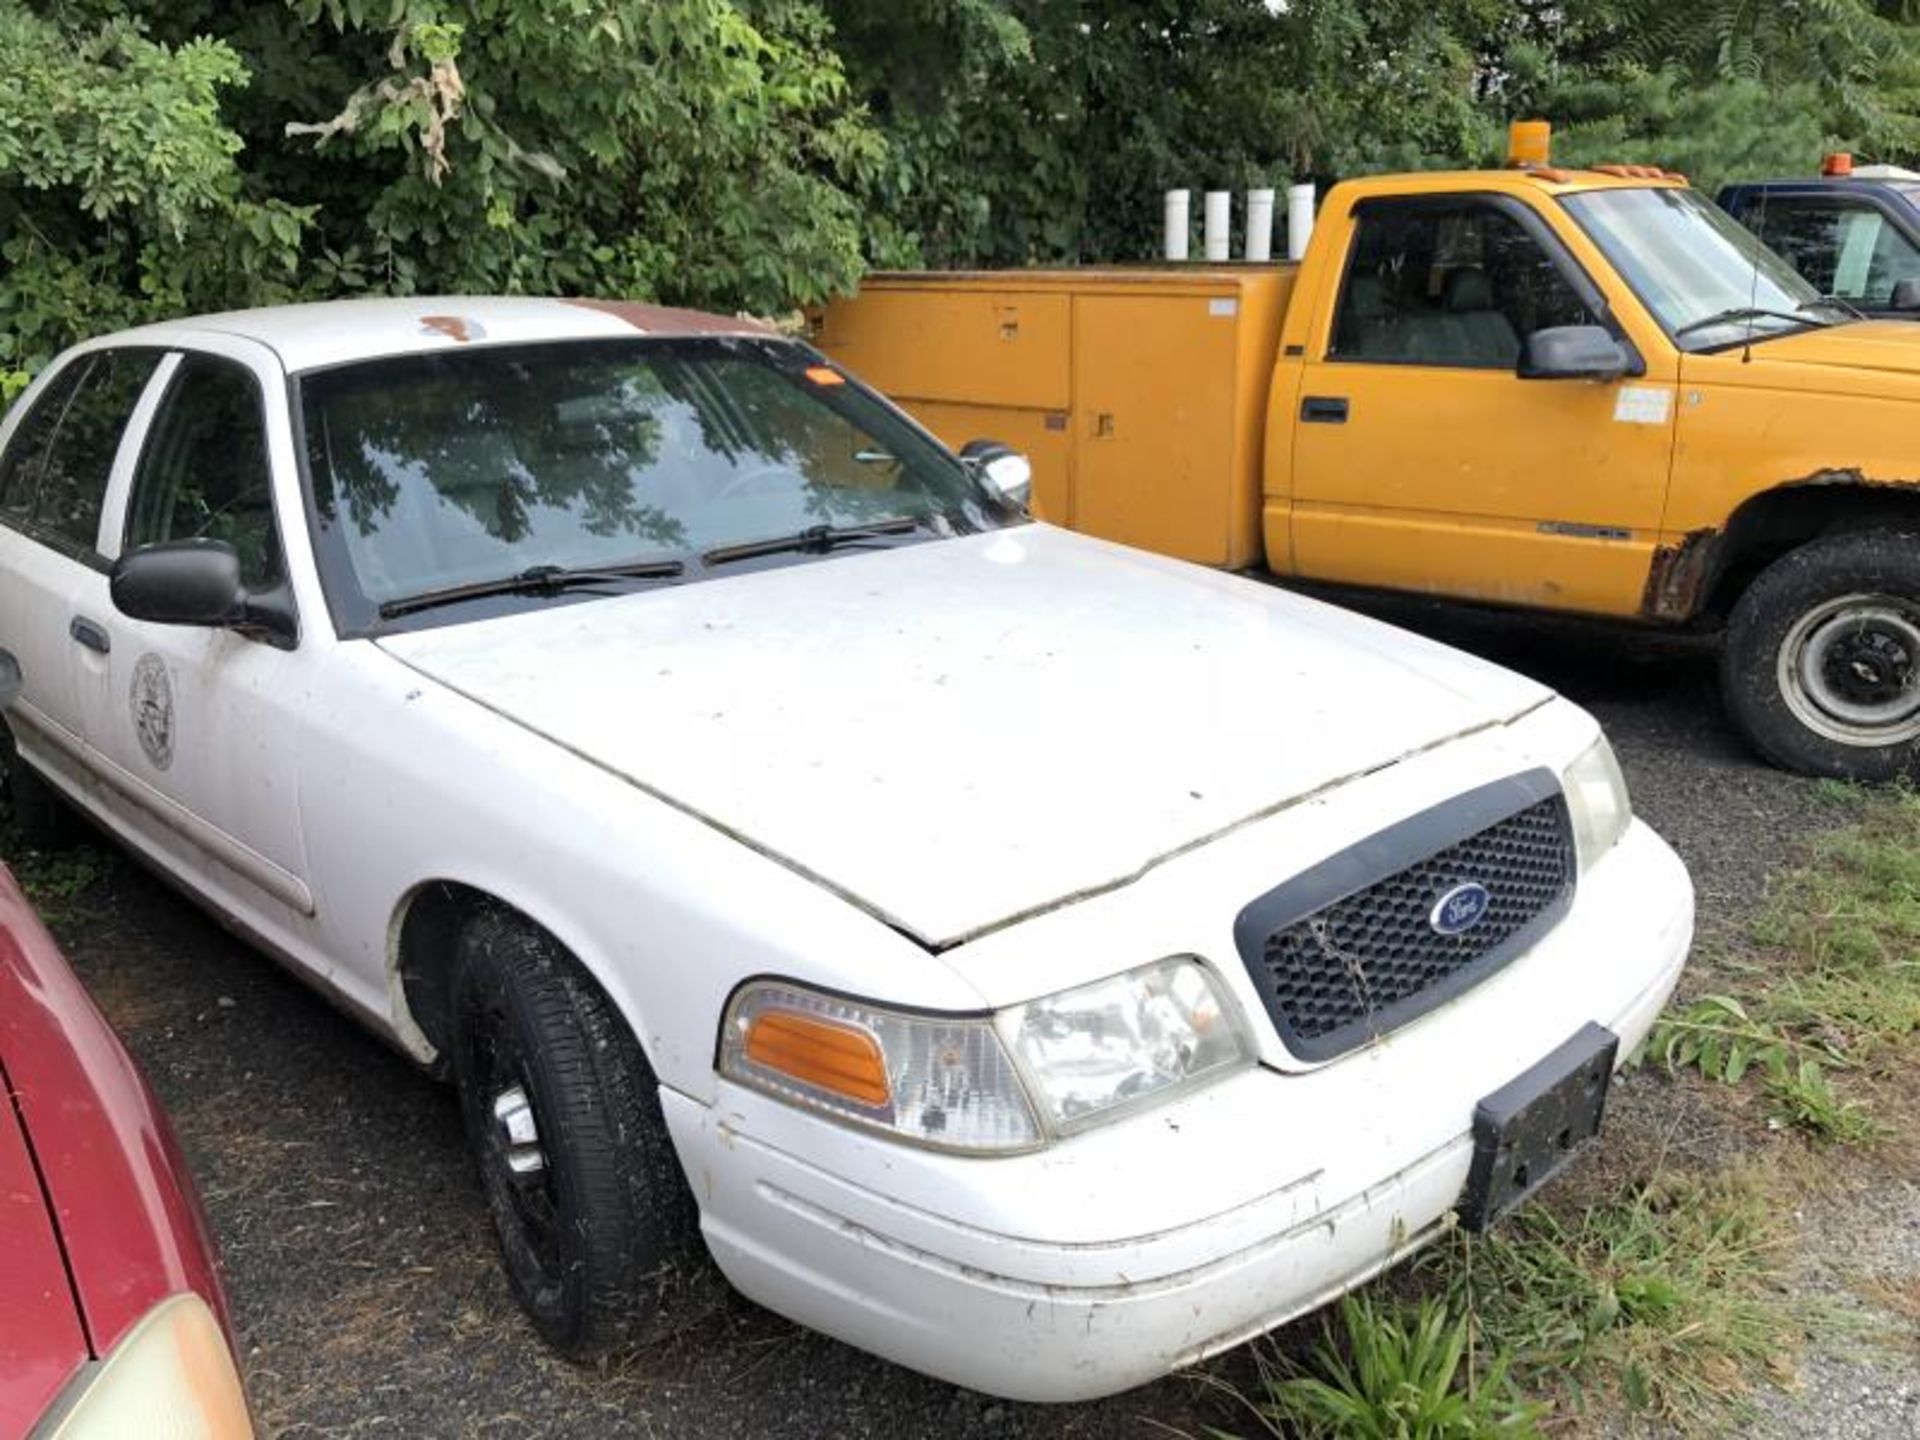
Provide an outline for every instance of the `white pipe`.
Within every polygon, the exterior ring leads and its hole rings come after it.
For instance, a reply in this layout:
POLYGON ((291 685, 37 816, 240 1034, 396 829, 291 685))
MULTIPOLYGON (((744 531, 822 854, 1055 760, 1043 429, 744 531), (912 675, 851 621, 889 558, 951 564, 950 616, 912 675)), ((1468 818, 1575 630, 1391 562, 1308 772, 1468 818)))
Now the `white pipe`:
POLYGON ((1287 232, 1289 258, 1294 261, 1303 260, 1314 224, 1315 210, 1315 187, 1311 181, 1289 185, 1287 192, 1288 207, 1287 232))
POLYGON ((1183 189, 1165 191, 1164 234, 1164 254, 1168 261, 1184 262, 1189 258, 1190 234, 1190 191, 1183 189))
POLYGON ((1266 262, 1270 260, 1275 198, 1275 191, 1270 188, 1248 190, 1247 195, 1246 226, 1244 258, 1250 262, 1266 262))
POLYGON ((1230 255, 1230 243, 1231 191, 1208 191, 1204 198, 1204 255, 1208 262, 1227 261, 1230 255))

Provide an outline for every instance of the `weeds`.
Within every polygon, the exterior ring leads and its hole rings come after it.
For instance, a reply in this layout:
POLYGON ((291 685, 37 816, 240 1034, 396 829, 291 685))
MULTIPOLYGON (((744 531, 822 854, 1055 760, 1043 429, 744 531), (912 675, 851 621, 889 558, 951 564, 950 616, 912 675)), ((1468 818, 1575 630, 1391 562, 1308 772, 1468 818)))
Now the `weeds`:
POLYGON ((1610 1408, 1624 1401, 1688 1432, 1713 1426, 1756 1372, 1781 1371, 1800 1334, 1780 1288, 1787 1235, 1765 1188, 1751 1174, 1736 1172, 1705 1180, 1662 1173, 1566 1220, 1543 1206, 1530 1207, 1487 1236, 1465 1236, 1421 1264, 1442 1277, 1447 1299, 1513 1350, 1513 1372, 1522 1382, 1564 1386, 1575 1398, 1610 1408))
POLYGON ((1644 1052, 1672 1069, 1691 1068, 1714 1080, 1737 1086, 1752 1070, 1760 1073, 1777 1118, 1828 1141, 1867 1142, 1882 1132, 1865 1103, 1846 1093, 1834 1074, 1873 1069, 1920 1030, 1920 796, 1906 790, 1861 797, 1840 787, 1858 819, 1850 828, 1816 842, 1810 862, 1779 885, 1753 935, 1765 964, 1747 970, 1761 979, 1749 997, 1711 994, 1661 1018, 1644 1052))
POLYGON ((81 898, 113 869, 112 855, 98 847, 84 844, 52 853, 18 849, 11 831, 0 830, 0 857, 12 871, 21 888, 49 929, 60 929, 82 915, 81 898))
POLYGON ((1310 1435, 1368 1440, 1475 1440, 1479 1437, 1535 1438, 1544 1407, 1523 1401, 1510 1380, 1508 1356, 1499 1353, 1476 1375, 1472 1357, 1473 1318, 1430 1297, 1416 1308, 1382 1308, 1371 1296, 1348 1297, 1341 1303, 1339 1337, 1328 1323, 1307 1370, 1290 1361, 1262 1359, 1262 1396, 1249 1404, 1265 1429, 1274 1436, 1310 1435))

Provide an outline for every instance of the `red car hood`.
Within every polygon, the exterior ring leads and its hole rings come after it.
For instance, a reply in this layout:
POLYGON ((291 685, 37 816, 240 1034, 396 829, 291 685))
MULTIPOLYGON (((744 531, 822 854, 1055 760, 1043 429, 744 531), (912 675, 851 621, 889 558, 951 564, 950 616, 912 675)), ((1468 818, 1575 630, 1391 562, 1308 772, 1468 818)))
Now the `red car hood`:
POLYGON ((0 1229, 0 1433, 12 1433, 5 1420, 26 1397, 13 1393, 22 1373, 11 1357, 14 1342, 61 1354, 76 1328, 93 1355, 103 1355, 162 1298, 192 1290, 203 1296, 231 1333, 206 1224, 169 1126, 140 1073, 6 872, 0 865, 0 1069, 8 1097, 0 1107, 0 1198, 7 1206, 0 1229), (50 1253, 66 1270, 50 1300, 39 1270, 50 1253), (34 1318, 64 1305, 65 1326, 34 1318), (27 1224, 29 1200, 38 1219, 27 1224))
POLYGON ((0 1435, 26 1434, 90 1352, 37 1173, 13 1104, 0 1097, 0 1435))

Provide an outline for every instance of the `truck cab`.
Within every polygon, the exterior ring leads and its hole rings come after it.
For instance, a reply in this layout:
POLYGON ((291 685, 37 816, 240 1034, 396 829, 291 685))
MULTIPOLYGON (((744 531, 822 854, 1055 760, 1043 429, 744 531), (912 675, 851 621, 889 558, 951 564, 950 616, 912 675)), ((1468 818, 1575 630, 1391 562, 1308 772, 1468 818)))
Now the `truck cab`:
POLYGON ((1724 631, 1722 683, 1730 718, 1765 756, 1792 769, 1851 778, 1887 778, 1914 766, 1920 717, 1920 332, 1829 299, 1682 177, 1639 165, 1576 170, 1535 163, 1498 170, 1379 176, 1342 183, 1329 192, 1298 266, 1191 266, 885 277, 818 317, 821 348, 861 370, 947 439, 1036 437, 1034 491, 1039 518, 1186 558, 1293 578, 1724 631), (1014 382, 1029 372, 1054 377, 1028 392, 1014 382))
POLYGON ((1828 156, 1820 176, 1741 182, 1722 188, 1718 203, 1753 231, 1821 293, 1842 299, 1865 314, 1881 318, 1920 319, 1920 172, 1887 165, 1853 166, 1848 155, 1828 156))

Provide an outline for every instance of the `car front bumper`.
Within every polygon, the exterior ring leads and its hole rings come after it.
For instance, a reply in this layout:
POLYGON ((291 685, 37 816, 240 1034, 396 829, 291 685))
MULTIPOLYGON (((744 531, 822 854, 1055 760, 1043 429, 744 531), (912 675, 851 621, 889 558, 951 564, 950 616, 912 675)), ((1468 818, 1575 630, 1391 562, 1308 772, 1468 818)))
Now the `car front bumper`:
POLYGON ((1692 890, 1679 860, 1648 828, 1637 824, 1586 878, 1571 913, 1524 959, 1383 1040, 1305 1074, 1253 1069, 1184 1099, 1027 1155, 987 1159, 938 1154, 836 1124, 727 1083, 713 1106, 664 1090, 665 1112, 701 1211, 704 1236, 722 1271, 743 1294, 794 1320, 931 1375, 1010 1399, 1069 1402, 1121 1391, 1246 1340, 1324 1303, 1451 1228, 1471 1161, 1474 1105, 1591 1020, 1618 1034, 1622 1059, 1640 1044, 1676 983, 1692 937, 1692 890))

